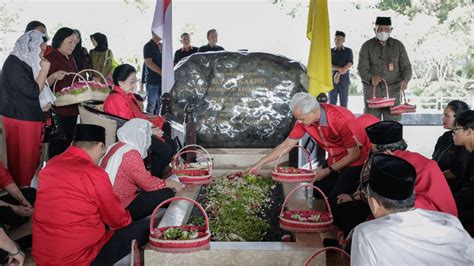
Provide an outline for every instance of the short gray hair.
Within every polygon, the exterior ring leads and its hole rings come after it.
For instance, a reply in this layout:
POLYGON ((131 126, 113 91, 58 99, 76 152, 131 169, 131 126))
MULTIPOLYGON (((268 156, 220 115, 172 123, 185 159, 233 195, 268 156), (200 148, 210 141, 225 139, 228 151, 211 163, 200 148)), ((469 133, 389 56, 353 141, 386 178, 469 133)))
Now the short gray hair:
POLYGON ((296 110, 300 110, 304 115, 308 114, 317 110, 321 107, 316 99, 316 98, 307 93, 303 92, 299 92, 294 95, 291 100, 289 104, 289 106, 292 112, 296 110))
POLYGON ((381 205, 391 213, 401 212, 409 210, 414 207, 415 203, 415 193, 412 193, 410 197, 404 200, 397 200, 389 199, 380 195, 373 191, 370 187, 370 185, 369 184, 367 188, 368 194, 368 196, 371 197, 375 198, 381 205))

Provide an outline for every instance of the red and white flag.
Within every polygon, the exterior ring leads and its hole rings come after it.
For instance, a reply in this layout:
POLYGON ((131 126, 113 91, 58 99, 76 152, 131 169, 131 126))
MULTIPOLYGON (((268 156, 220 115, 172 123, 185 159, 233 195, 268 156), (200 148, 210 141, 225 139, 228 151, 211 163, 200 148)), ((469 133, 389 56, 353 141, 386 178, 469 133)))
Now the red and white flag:
POLYGON ((172 5, 171 0, 157 0, 155 10, 152 26, 152 31, 158 36, 162 39, 162 45, 163 43, 162 52, 162 93, 169 92, 174 84, 174 65, 173 58, 172 35, 172 5))

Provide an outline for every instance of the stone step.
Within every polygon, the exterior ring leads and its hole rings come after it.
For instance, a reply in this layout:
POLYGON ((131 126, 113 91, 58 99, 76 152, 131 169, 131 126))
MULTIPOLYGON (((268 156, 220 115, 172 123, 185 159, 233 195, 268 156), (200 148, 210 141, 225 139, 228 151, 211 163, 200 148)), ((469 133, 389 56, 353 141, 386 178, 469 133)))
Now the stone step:
MULTIPOLYGON (((303 265, 306 259, 320 248, 302 246, 295 243, 269 242, 211 242, 210 249, 197 252, 177 254, 171 253, 162 253, 149 249, 145 249, 145 265, 244 265, 242 266, 253 265, 275 266, 280 265, 303 265)), ((326 256, 318 256, 313 262, 317 265, 326 265, 326 256)))

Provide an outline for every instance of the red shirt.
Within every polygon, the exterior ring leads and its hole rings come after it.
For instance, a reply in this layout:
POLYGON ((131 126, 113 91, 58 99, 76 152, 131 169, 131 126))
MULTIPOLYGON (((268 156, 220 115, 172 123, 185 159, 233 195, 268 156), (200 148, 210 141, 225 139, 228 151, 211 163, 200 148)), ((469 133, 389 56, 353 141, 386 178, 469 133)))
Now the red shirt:
POLYGON ((372 115, 368 114, 364 114, 351 121, 350 128, 353 133, 356 140, 360 148, 360 157, 364 158, 364 161, 366 161, 368 157, 369 153, 372 148, 372 144, 369 139, 365 130, 368 126, 372 125, 380 121, 380 119, 372 115))
POLYGON ((162 129, 164 121, 162 117, 158 117, 150 119, 140 110, 139 105, 133 94, 128 94, 123 91, 119 86, 114 86, 113 92, 108 96, 104 102, 104 111, 111 114, 115 115, 128 120, 134 118, 140 118, 148 120, 158 127, 162 129))
MULTIPOLYGON (((68 72, 77 73, 78 71, 75 61, 73 56, 71 54, 68 58, 56 49, 54 49, 47 55, 44 56, 52 64, 48 73, 48 77, 55 72, 60 70, 68 72)), ((79 114, 78 109, 78 104, 65 106, 59 107, 55 107, 55 110, 58 114, 66 116, 73 116, 79 114)), ((67 75, 61 80, 56 82, 55 88, 54 83, 50 85, 52 90, 54 87, 54 92, 61 91, 63 88, 71 86, 72 80, 73 82, 74 75, 67 75)), ((75 81, 80 81, 77 77, 75 81)))
POLYGON ((415 187, 415 207, 428 210, 444 212, 456 216, 458 215, 456 204, 453 195, 443 174, 436 162, 425 157, 420 154, 408 151, 395 151, 394 155, 406 160, 414 166, 417 175, 415 187))
MULTIPOLYGON (((315 122, 310 125, 305 125, 300 122, 296 122, 295 125, 289 135, 290 138, 295 139, 299 139, 303 137, 306 132, 328 153, 328 164, 331 165, 340 160, 348 154, 347 149, 352 148, 357 146, 353 133, 350 127, 351 122, 355 119, 355 115, 345 108, 333 105, 325 104, 321 104, 321 117, 319 122, 315 122)), ((363 165, 366 158, 360 156, 357 160, 351 163, 349 166, 356 166, 363 165)))
POLYGON ((8 171, 4 166, 2 162, 0 160, 0 188, 3 189, 10 184, 14 182, 13 181, 12 177, 8 171))
POLYGON ((101 249, 112 236, 115 230, 122 228, 130 224, 131 218, 128 212, 120 205, 120 201, 113 192, 108 175, 103 169, 96 165, 85 151, 72 145, 63 153, 50 159, 44 169, 39 172, 39 183, 33 219, 33 245, 32 254, 37 265, 89 265, 95 258, 101 249))
MULTIPOLYGON (((113 191, 118 197, 123 207, 125 208, 137 197, 137 188, 146 191, 153 191, 165 188, 166 184, 163 180, 153 176, 146 169, 140 154, 137 150, 131 150, 124 154, 113 185, 113 191)), ((105 168, 110 158, 118 149, 125 144, 120 142, 112 148, 103 158, 100 166, 105 168)))

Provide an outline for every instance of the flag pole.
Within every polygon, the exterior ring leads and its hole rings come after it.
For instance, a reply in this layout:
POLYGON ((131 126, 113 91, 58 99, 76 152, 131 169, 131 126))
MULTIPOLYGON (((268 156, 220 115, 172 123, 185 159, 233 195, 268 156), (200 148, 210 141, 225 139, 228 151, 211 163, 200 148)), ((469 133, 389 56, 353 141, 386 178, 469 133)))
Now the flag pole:
POLYGON ((152 26, 152 31, 158 36, 162 39, 162 93, 166 93, 170 91, 174 83, 174 69, 172 39, 172 0, 157 0, 156 3, 153 21, 152 26))

